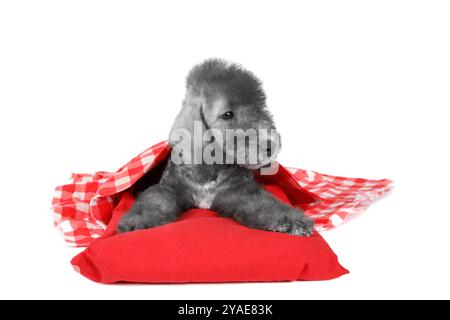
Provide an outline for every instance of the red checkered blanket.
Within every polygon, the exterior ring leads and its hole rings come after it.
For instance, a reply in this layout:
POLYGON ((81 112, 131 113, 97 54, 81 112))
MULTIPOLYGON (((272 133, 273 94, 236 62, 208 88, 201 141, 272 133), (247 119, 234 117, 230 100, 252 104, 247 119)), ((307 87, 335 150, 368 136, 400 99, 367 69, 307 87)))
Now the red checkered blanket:
MULTIPOLYGON (((66 242, 71 245, 79 247, 87 246, 92 241, 102 235, 111 216, 112 211, 117 203, 119 194, 130 187, 139 179, 167 157, 171 149, 165 140, 149 148, 122 167, 116 172, 98 172, 94 174, 73 174, 70 183, 56 187, 52 203, 55 225, 62 233, 66 242)), ((315 228, 319 231, 334 228, 354 217, 374 201, 384 195, 392 189, 392 182, 386 179, 380 180, 372 180, 331 176, 307 170, 292 168, 287 168, 293 179, 297 182, 299 186, 317 196, 322 200, 311 203, 305 208, 305 213, 315 219, 315 228)))

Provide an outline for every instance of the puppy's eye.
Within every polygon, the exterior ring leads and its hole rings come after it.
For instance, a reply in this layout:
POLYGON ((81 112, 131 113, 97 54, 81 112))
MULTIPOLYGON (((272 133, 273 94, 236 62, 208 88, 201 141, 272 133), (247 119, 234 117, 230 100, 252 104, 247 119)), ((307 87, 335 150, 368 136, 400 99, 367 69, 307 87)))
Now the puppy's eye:
POLYGON ((220 117, 225 120, 230 120, 232 119, 234 115, 233 112, 229 111, 225 113, 220 117))

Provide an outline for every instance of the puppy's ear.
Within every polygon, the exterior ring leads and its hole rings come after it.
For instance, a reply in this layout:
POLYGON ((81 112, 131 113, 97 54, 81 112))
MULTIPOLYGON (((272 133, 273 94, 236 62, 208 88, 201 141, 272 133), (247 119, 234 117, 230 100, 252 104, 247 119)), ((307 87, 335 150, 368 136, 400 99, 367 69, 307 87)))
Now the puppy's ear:
POLYGON ((188 90, 181 110, 177 116, 172 126, 169 138, 169 143, 174 147, 179 141, 179 137, 188 134, 190 135, 190 141, 194 142, 194 132, 202 135, 206 128, 203 112, 204 104, 201 94, 195 94, 192 90, 188 90))

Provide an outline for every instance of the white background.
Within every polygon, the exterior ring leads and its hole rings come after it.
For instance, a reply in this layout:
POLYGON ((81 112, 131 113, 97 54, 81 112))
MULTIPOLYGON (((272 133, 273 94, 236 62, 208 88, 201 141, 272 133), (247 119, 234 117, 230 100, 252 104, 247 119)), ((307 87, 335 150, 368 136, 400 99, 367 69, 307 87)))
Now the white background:
POLYGON ((448 1, 191 1, 1 1, 0 6, 0 55, 1 165, 0 298, 243 298, 247 299, 354 298, 449 298, 450 271, 449 243, 450 221, 449 189, 450 27, 450 6, 448 1), (209 57, 221 57, 240 62, 263 80, 269 103, 284 142, 279 160, 283 164, 336 175, 394 179, 396 187, 393 194, 377 203, 356 220, 323 235, 351 273, 336 280, 321 282, 201 285, 100 285, 87 280, 72 270, 69 261, 79 250, 66 247, 52 224, 50 204, 54 186, 66 182, 71 172, 92 172, 100 170, 115 170, 155 142, 165 139, 183 98, 184 78, 191 66, 209 57))

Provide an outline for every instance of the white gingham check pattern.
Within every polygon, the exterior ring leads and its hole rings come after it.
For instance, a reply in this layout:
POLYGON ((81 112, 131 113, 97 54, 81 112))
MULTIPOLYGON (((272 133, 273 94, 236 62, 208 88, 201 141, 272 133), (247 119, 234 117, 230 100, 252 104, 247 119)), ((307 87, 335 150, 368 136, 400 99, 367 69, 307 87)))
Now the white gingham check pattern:
MULTIPOLYGON (((94 174, 73 174, 70 183, 56 187, 52 205, 55 226, 61 231, 66 242, 71 246, 83 247, 102 235, 111 216, 113 210, 117 202, 118 194, 131 186, 146 173, 157 165, 161 160, 166 158, 170 151, 170 146, 164 141, 149 148, 122 167, 116 173, 106 172, 98 172, 94 174)), ((315 228, 319 231, 334 228, 354 217, 374 201, 384 195, 391 190, 392 184, 390 180, 368 180, 364 179, 339 177, 317 173, 312 171, 293 168, 287 168, 296 182, 303 188, 321 198, 320 202, 311 203, 306 209, 305 213, 311 216, 315 221, 315 228)))

